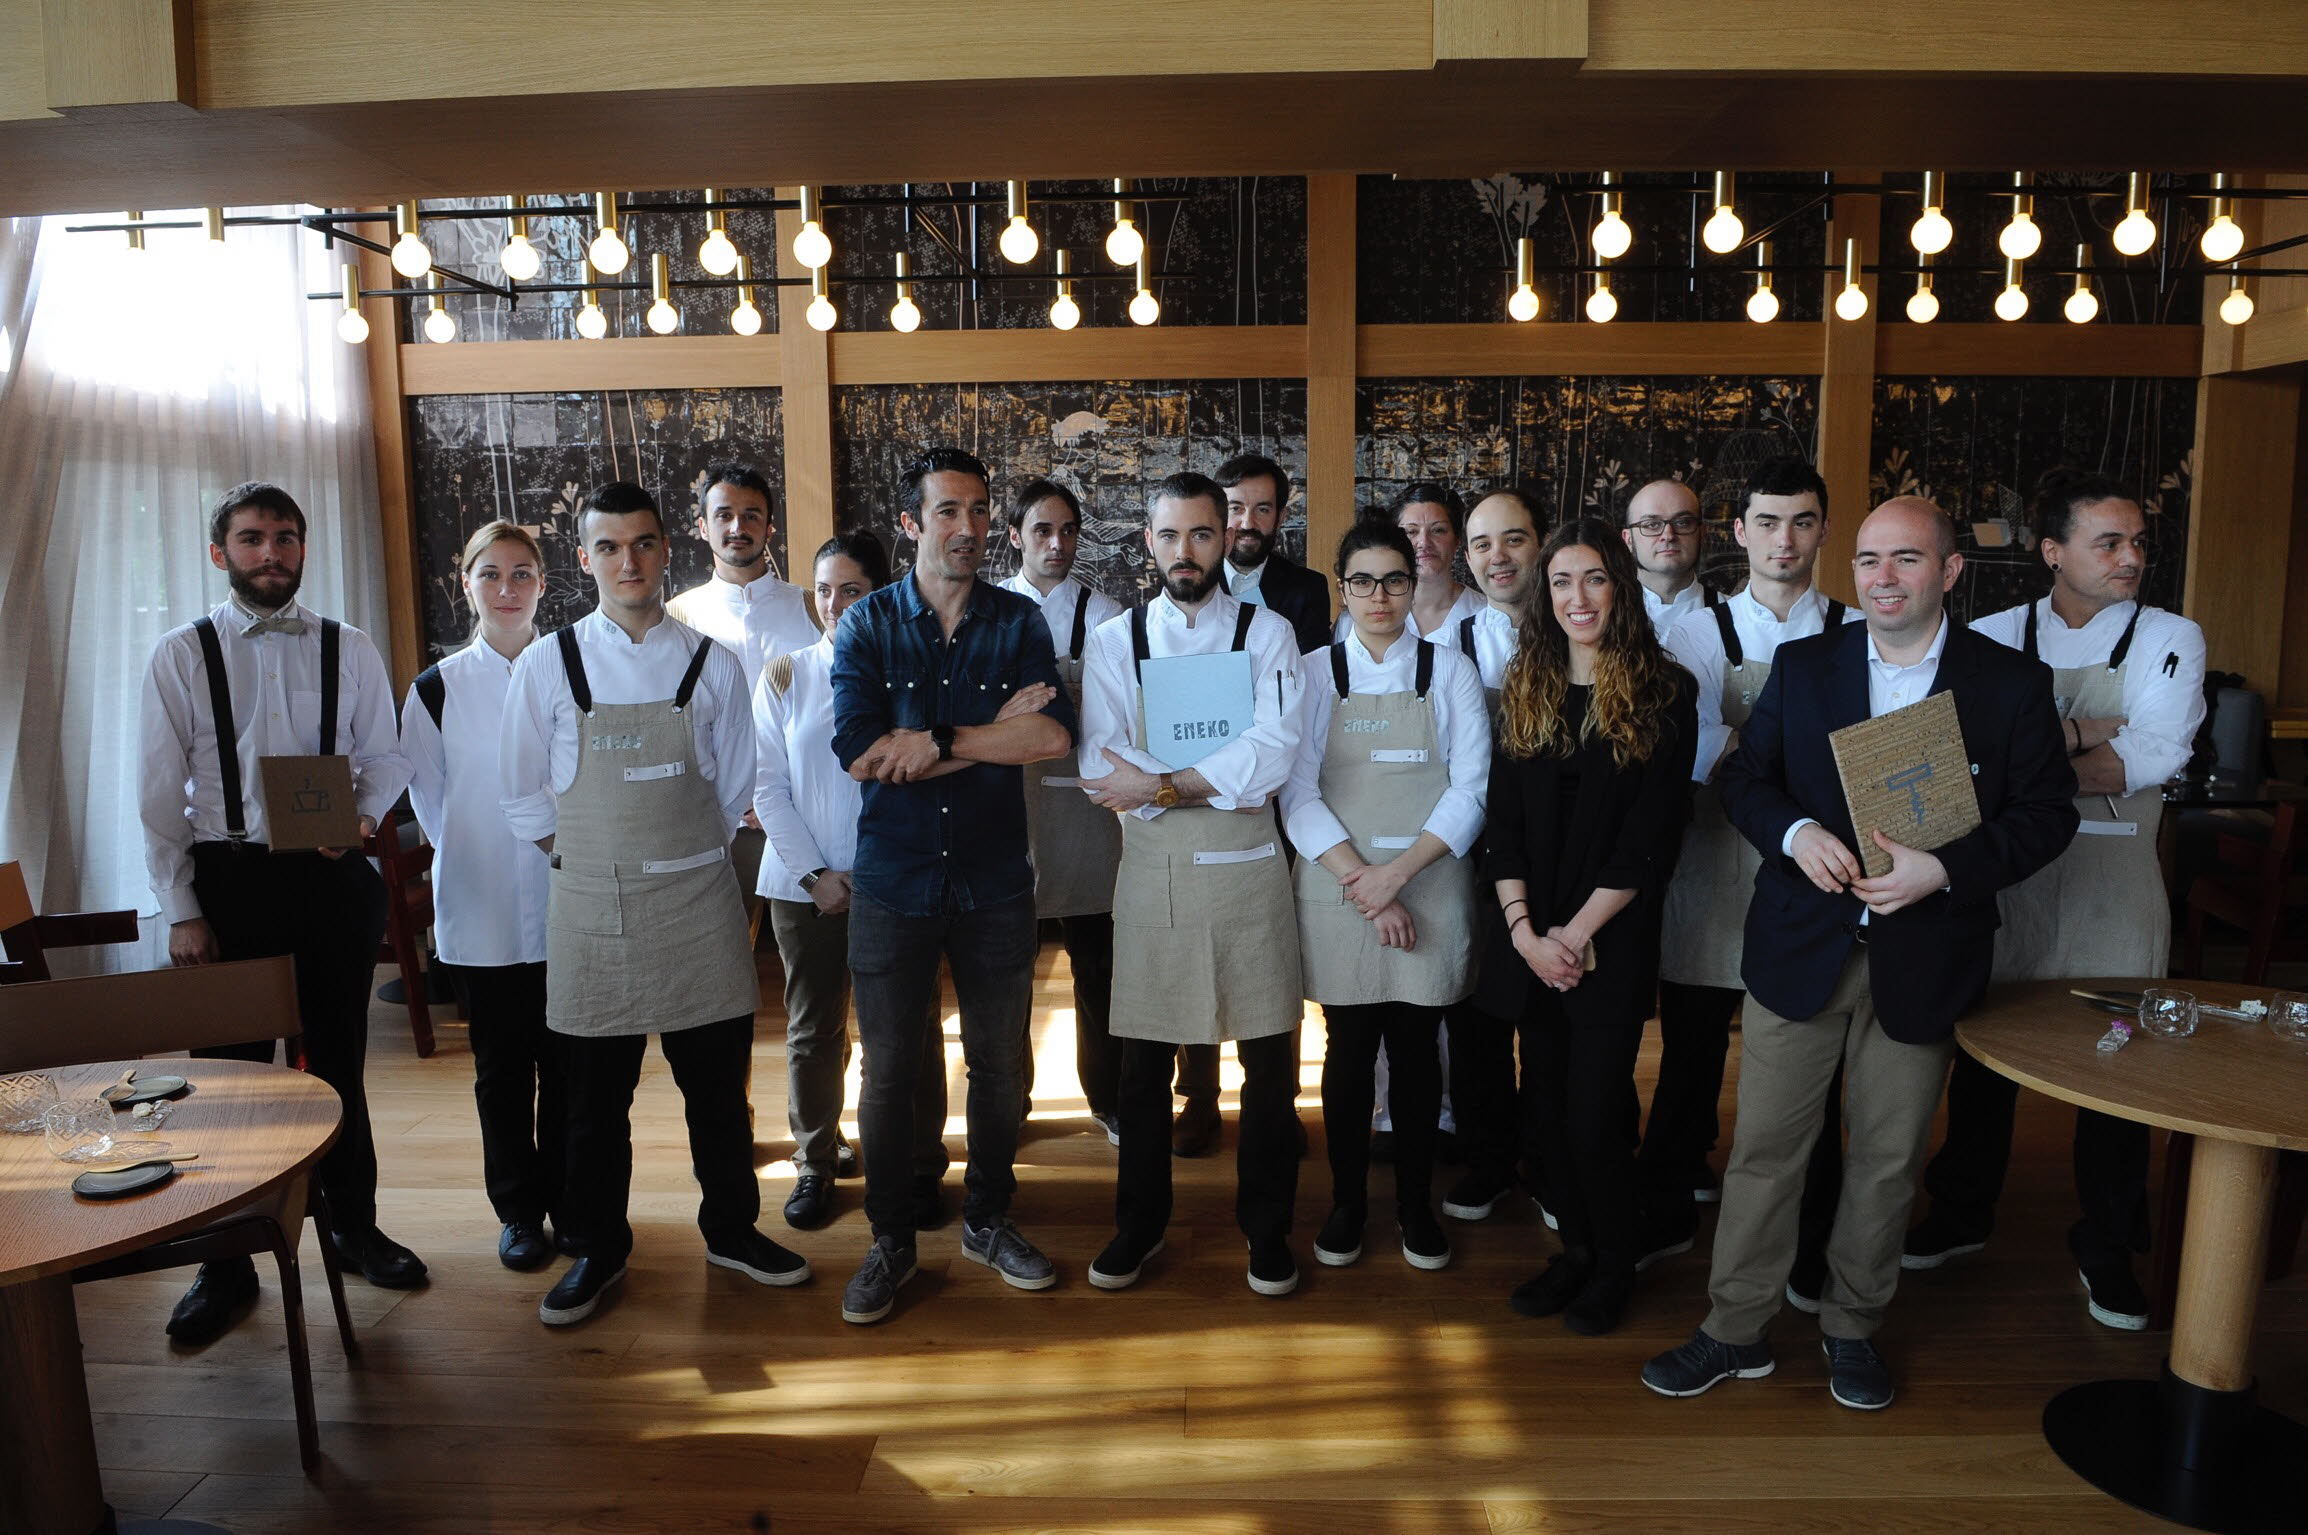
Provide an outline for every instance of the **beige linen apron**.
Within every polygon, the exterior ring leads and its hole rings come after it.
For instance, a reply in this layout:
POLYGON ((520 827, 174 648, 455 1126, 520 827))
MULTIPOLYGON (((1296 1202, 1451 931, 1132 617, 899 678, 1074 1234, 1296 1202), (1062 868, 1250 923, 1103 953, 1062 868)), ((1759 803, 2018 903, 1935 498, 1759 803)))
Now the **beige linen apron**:
MULTIPOLYGON (((1029 766, 1025 771, 1029 848, 1035 873, 1036 916, 1044 919, 1108 912, 1111 908, 1123 837, 1116 814, 1097 806, 1081 788, 1076 755, 1070 754, 1029 766)), ((1057 659, 1058 672, 1080 718, 1089 593, 1085 589, 1077 600, 1069 653, 1057 659)))
MULTIPOLYGON (((2170 914, 2158 857, 2158 831, 2163 808, 2160 785, 2151 785, 2127 796, 2080 795, 2075 802, 2083 822, 2066 852, 2030 878, 1998 894, 2002 928, 1995 940, 1994 977, 1997 981, 2098 976, 2163 976, 2168 969, 2170 914)), ((2105 665, 2054 669, 2055 701, 2063 718, 2116 718, 2124 713, 2123 687, 2139 611, 2138 607, 2105 665)), ((2037 659, 2037 605, 2029 605, 2023 650, 2037 659)))
POLYGON ((699 771, 692 726, 685 712, 713 642, 702 639, 673 700, 623 705, 594 705, 573 632, 564 628, 557 638, 580 715, 578 771, 559 797, 548 911, 548 1025, 559 1033, 592 1037, 676 1031, 753 1013, 759 1000, 743 903, 729 858, 730 834, 712 785, 699 771))
MULTIPOLYGON (((1415 946, 1408 952, 1381 946, 1374 925, 1347 901, 1339 881, 1303 848, 1293 876, 1307 998, 1328 1005, 1363 1005, 1394 1001, 1438 1008, 1463 999, 1474 989, 1474 873, 1467 859, 1446 855, 1413 877, 1398 897, 1415 922, 1415 946)), ((1412 845, 1451 780, 1429 700, 1434 646, 1420 639, 1415 691, 1357 695, 1350 690, 1344 644, 1331 646, 1332 679, 1337 693, 1319 777, 1321 799, 1346 828, 1356 852, 1368 863, 1383 863, 1412 845)))
MULTIPOLYGON (((1713 783, 1694 785, 1691 818, 1664 902, 1660 972, 1662 980, 1679 984, 1743 991, 1741 975, 1744 927, 1762 857, 1728 819, 1713 783)), ((1772 662, 1747 658, 1739 642, 1729 604, 1712 607, 1726 658, 1721 681, 1723 722, 1735 731, 1743 727, 1772 672, 1772 662)), ((1832 632, 1843 623, 1845 605, 1832 600, 1827 604, 1825 632, 1832 632)))
MULTIPOLYGON (((1122 851, 1114 892, 1114 966, 1109 1031, 1114 1036, 1188 1045, 1261 1038, 1291 1031, 1303 1015, 1298 929, 1272 801, 1254 813, 1179 806, 1152 818, 1122 816, 1122 851)), ((1132 614, 1133 641, 1141 679, 1136 741, 1144 750, 1143 670, 1150 659, 1142 608, 1132 614)), ((1244 648, 1254 609, 1243 605, 1232 648, 1244 648)))

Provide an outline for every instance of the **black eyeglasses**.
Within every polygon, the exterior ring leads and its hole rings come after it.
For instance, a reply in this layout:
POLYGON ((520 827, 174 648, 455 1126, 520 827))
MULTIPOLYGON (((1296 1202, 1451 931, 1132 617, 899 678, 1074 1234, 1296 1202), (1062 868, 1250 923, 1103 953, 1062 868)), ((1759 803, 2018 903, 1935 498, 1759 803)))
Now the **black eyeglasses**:
POLYGON ((1401 596, 1411 591, 1414 585, 1414 576, 1403 572, 1394 572, 1381 577, 1365 573, 1358 573, 1344 577, 1340 582, 1341 588, 1354 597, 1367 599, 1382 588, 1388 596, 1401 596))
POLYGON ((1700 519, 1696 514, 1684 513, 1670 519, 1654 517, 1645 518, 1630 525, 1636 532, 1647 538, 1655 538, 1670 528, 1679 536, 1686 536, 1698 531, 1701 525, 1700 519))

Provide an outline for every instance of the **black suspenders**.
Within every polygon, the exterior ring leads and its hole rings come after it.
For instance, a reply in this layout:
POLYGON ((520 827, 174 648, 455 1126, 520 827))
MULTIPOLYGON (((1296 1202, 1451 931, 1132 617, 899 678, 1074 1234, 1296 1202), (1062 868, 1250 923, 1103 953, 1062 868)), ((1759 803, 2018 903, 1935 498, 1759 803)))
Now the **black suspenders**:
MULTIPOLYGON (((1414 687, 1418 698, 1425 701, 1431 688, 1435 647, 1427 640, 1421 639, 1416 642, 1418 646, 1414 687)), ((1349 673, 1345 641, 1339 641, 1330 646, 1332 675, 1336 692, 1342 703, 1350 697, 1349 673)))
MULTIPOLYGON (((1711 604, 1729 668, 1738 668, 1745 664, 1743 650, 1738 639, 1730 605, 1726 603, 1711 604)), ((1828 599, 1825 610, 1823 632, 1831 635, 1837 631, 1843 623, 1846 607, 1838 600, 1828 599)))
MULTIPOLYGON (((2135 603, 2135 608, 2107 662, 2107 670, 2114 671, 2124 666, 2135 633, 2139 617, 2144 605, 2135 603)), ((2023 650, 2030 659, 2040 659, 2038 631, 2038 604, 2031 602, 2026 609, 2023 650)))
POLYGON ((1460 652, 1471 662, 1479 663, 1476 651, 1476 631, 1477 615, 1469 615, 1461 621, 1459 629, 1460 652))
MULTIPOLYGON (((219 635, 212 618, 203 614, 193 625, 201 650, 207 680, 219 762, 220 788, 228 840, 237 843, 247 840, 244 797, 237 754, 237 728, 219 635)), ((338 673, 341 625, 334 619, 321 619, 321 686, 320 755, 335 755, 340 681, 338 673)))
POLYGON ((1080 662, 1084 649, 1087 630, 1086 621, 1090 591, 1086 586, 1079 591, 1076 609, 1072 625, 1069 659, 1080 662))
POLYGON ((703 671, 714 642, 708 638, 701 638, 686 670, 672 705, 674 712, 683 712, 689 703, 703 671))
MULTIPOLYGON (((1142 665, 1151 658, 1145 606, 1141 604, 1131 610, 1131 624, 1134 677, 1142 686, 1142 665)), ((1235 631, 1230 650, 1243 651, 1256 613, 1255 605, 1244 603, 1239 605, 1235 631)))
POLYGON ((573 626, 559 630, 555 636, 574 701, 580 712, 589 715, 593 712, 593 701, 573 626))

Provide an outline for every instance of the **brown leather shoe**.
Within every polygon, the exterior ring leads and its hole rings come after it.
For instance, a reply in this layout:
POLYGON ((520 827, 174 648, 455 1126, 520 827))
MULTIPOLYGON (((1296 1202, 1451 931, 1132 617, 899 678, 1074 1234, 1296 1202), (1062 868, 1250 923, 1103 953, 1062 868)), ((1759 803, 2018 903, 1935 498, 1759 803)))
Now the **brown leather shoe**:
POLYGON ((1216 1147, 1220 1138, 1222 1120, 1216 1099, 1189 1098, 1175 1119, 1173 1129, 1173 1152, 1177 1157, 1190 1158, 1206 1155, 1216 1147))

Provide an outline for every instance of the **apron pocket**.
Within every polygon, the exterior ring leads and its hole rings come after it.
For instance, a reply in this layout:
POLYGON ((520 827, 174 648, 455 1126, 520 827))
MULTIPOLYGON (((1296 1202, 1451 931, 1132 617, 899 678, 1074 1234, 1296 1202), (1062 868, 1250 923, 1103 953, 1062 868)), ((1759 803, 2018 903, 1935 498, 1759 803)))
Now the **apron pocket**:
POLYGON ((1170 857, 1167 853, 1144 852, 1133 853, 1125 852, 1114 891, 1113 920, 1117 926, 1168 928, 1173 927, 1170 857))
POLYGON ((550 889, 549 920, 552 925, 568 932, 621 937, 624 931, 619 883, 614 876, 581 873, 556 870, 550 889))

